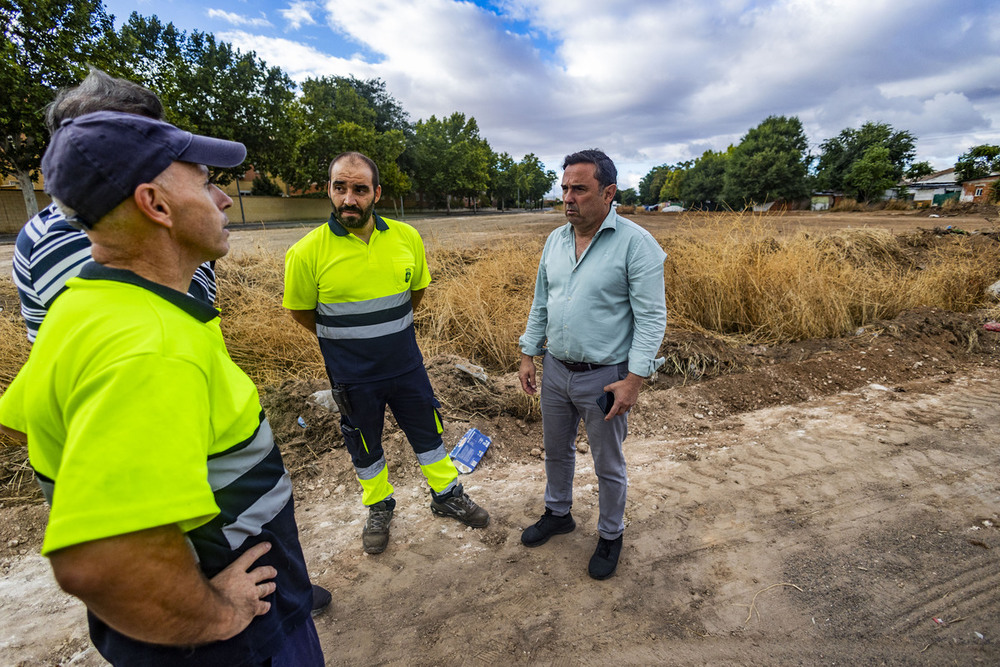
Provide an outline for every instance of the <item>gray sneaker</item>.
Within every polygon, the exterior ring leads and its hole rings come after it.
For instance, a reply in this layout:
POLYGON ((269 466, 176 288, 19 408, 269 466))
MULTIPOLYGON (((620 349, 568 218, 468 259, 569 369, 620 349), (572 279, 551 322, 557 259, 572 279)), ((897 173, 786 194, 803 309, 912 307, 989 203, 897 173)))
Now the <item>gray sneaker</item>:
POLYGON ((463 486, 459 483, 448 496, 443 497, 432 494, 431 509, 435 515, 453 518, 468 526, 475 528, 481 528, 487 526, 489 522, 489 515, 487 511, 480 507, 465 494, 463 486))
POLYGON ((386 549, 389 539, 389 529, 394 509, 394 502, 391 509, 389 500, 384 500, 369 507, 369 515, 363 529, 363 542, 364 552, 370 554, 380 554, 386 549))

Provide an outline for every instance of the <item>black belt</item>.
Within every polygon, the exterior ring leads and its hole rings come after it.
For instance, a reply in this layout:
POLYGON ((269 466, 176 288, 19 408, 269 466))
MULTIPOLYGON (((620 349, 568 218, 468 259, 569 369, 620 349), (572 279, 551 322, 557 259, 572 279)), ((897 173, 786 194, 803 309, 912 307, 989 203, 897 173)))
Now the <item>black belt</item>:
POLYGON ((602 365, 580 362, 568 362, 554 357, 552 358, 557 360, 570 371, 573 372, 581 372, 595 370, 606 367, 606 365, 602 365))

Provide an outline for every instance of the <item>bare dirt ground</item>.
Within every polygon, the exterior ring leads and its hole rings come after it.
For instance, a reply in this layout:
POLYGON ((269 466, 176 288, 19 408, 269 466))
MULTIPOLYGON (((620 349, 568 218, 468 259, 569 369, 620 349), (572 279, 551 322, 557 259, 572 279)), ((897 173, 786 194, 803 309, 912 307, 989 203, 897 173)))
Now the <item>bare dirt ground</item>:
MULTIPOLYGON (((389 549, 380 556, 363 555, 359 541, 364 515, 350 462, 339 441, 336 417, 308 400, 323 384, 291 380, 262 394, 293 475, 300 531, 313 579, 333 591, 333 606, 315 620, 330 664, 484 665, 500 663, 564 665, 640 664, 877 665, 997 664, 1000 660, 1000 451, 995 445, 1000 406, 998 333, 983 330, 983 315, 924 310, 873 325, 849 338, 728 350, 690 334, 668 338, 666 349, 715 360, 718 373, 697 378, 661 375, 646 387, 631 417, 626 451, 631 476, 625 542, 618 574, 604 582, 590 580, 585 567, 596 543, 597 485, 584 434, 580 434, 574 509, 577 530, 532 550, 521 546, 518 535, 544 510, 540 422, 494 410, 518 392, 513 374, 479 381, 455 368, 458 357, 433 357, 426 364, 444 409, 448 445, 473 426, 494 439, 480 467, 463 479, 467 492, 493 515, 489 527, 477 531, 431 515, 425 486, 411 452, 390 420, 385 441, 398 503, 389 549)), ((104 665, 88 643, 82 605, 59 591, 38 551, 47 510, 36 502, 7 498, 0 508, 0 665, 104 665)), ((978 216, 932 219, 920 214, 785 215, 783 233, 869 226, 900 232, 948 226, 995 233, 994 220, 978 216)), ((561 223, 559 216, 473 216, 417 223, 429 243, 486 242, 500 234, 541 234, 561 223)), ((306 230, 233 233, 234 246, 263 243, 280 249, 306 230)), ((686 221, 675 216, 635 216, 657 234, 686 221)))

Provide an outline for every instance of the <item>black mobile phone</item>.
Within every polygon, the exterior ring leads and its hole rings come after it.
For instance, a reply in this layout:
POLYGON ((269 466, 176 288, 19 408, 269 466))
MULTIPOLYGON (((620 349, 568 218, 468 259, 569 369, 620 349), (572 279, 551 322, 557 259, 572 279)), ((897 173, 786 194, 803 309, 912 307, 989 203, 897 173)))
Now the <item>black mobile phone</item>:
POLYGON ((609 413, 615 402, 615 397, 613 392, 608 391, 597 398, 597 403, 605 415, 609 413))

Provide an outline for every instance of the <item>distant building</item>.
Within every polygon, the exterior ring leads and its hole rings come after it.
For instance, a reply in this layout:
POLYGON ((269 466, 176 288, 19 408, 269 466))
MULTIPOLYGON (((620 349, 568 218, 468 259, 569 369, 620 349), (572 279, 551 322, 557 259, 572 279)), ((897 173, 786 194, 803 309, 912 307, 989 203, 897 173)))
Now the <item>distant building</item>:
POLYGON ((918 207, 926 207, 939 204, 946 199, 959 196, 962 191, 962 185, 956 181, 955 168, 949 168, 917 179, 901 181, 895 190, 887 191, 888 196, 898 198, 899 192, 905 188, 908 193, 908 198, 918 207))
POLYGON ((988 177, 962 182, 962 191, 960 201, 974 203, 987 203, 987 199, 990 193, 990 189, 995 186, 996 182, 1000 179, 1000 175, 992 175, 988 177))

